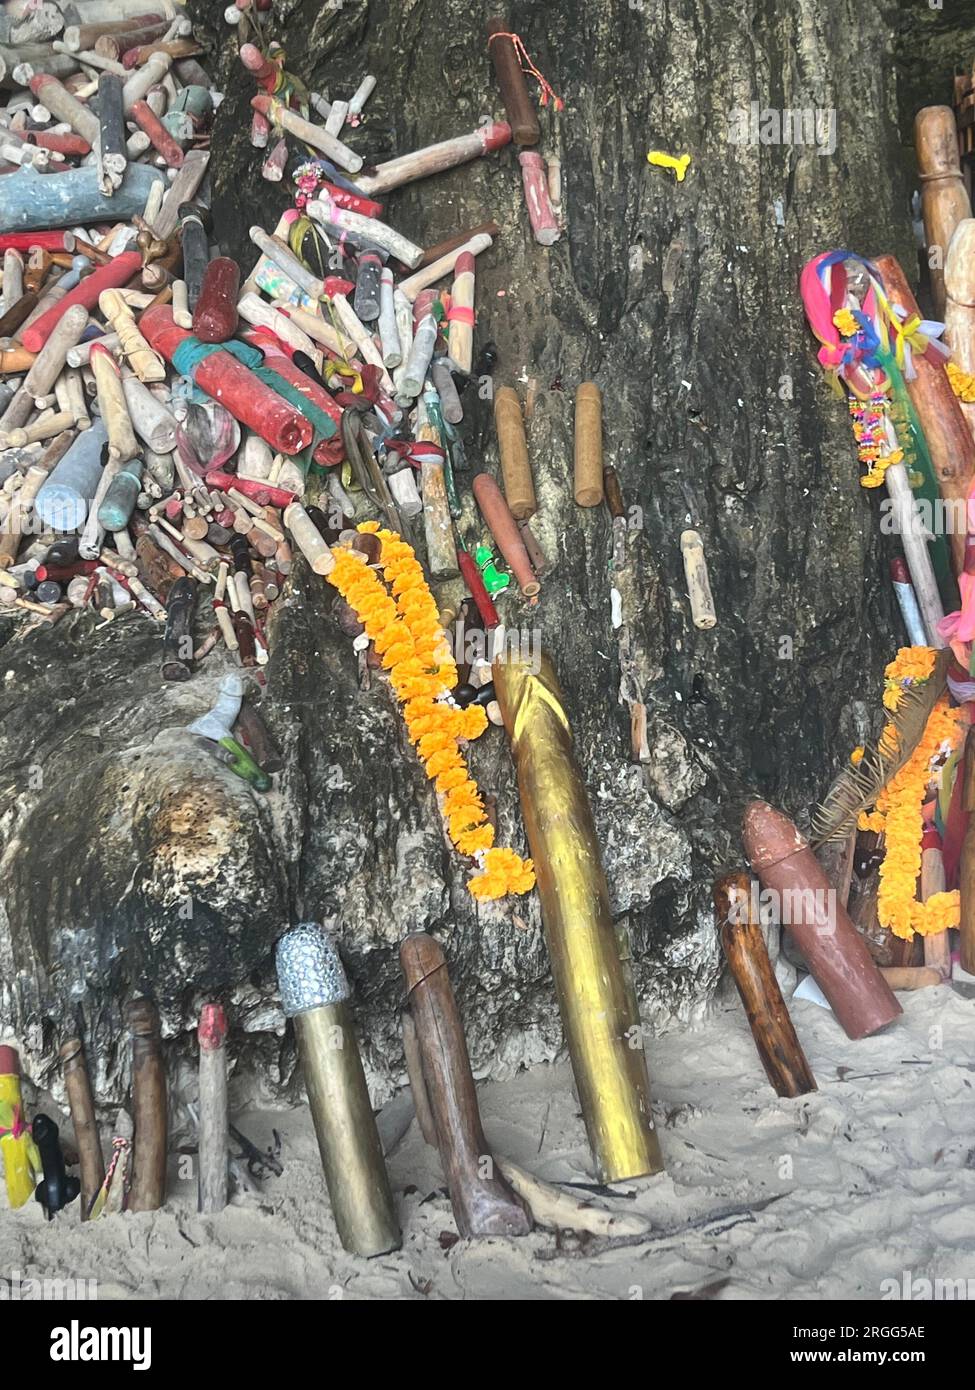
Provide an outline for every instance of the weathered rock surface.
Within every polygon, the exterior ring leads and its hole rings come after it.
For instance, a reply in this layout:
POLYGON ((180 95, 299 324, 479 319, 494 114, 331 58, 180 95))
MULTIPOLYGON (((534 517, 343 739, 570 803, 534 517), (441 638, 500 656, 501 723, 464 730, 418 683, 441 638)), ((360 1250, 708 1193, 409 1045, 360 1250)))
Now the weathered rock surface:
MULTIPOLYGON (((426 245, 494 215, 504 234, 478 265, 478 341, 498 343, 496 380, 535 393, 530 438, 540 508, 533 526, 549 561, 540 603, 506 610, 556 654, 605 853, 615 912, 630 935, 645 1019, 651 1028, 701 1016, 721 971, 709 900, 713 873, 740 862, 740 799, 755 792, 796 813, 817 797, 864 730, 863 699, 873 711, 883 668, 899 638, 876 520, 860 487, 845 408, 823 388, 795 289, 801 263, 825 247, 895 252, 913 268, 888 31, 875 7, 800 0, 794 5, 590 0, 556 6, 515 5, 512 24, 567 105, 543 140, 562 152, 567 234, 548 252, 531 240, 512 150, 388 196, 390 220, 426 245), (625 569, 614 573, 609 515, 575 508, 571 493, 573 392, 587 378, 605 391, 605 443, 631 509, 625 569), (757 99, 761 106, 836 109, 837 149, 727 143, 728 119, 757 99), (690 523, 704 535, 720 624, 708 633, 690 625, 678 539, 690 523), (650 760, 631 763, 628 700, 647 705, 650 760), (685 182, 646 164, 650 147, 694 156, 685 182), (613 587, 620 593, 622 625, 611 625, 613 587)), ((100 1098, 121 1094, 120 1006, 135 988, 158 998, 171 1036, 190 1029, 204 994, 225 996, 271 1079, 289 1074, 291 1054, 273 1005, 272 943, 289 920, 336 916, 356 992, 367 1057, 382 1092, 400 1075, 398 939, 409 929, 432 929, 445 940, 476 1066, 495 1068, 556 1054, 560 1032, 535 898, 476 910, 387 687, 359 691, 352 648, 331 617, 332 590, 300 564, 275 622, 264 709, 287 760, 270 796, 254 796, 181 730, 210 703, 224 668, 215 652, 184 688, 160 682, 158 628, 130 619, 93 635, 91 618, 72 617, 0 652, 3 909, 0 919, 0 1030, 20 1036, 36 1075, 50 1074, 58 1040, 79 1012, 96 1054, 100 1098)), ((375 160, 464 131, 502 110, 487 57, 481 13, 463 0, 346 0, 338 6, 278 1, 275 24, 294 71, 311 87, 346 96, 367 70, 380 80, 351 143, 375 160)), ((274 223, 287 194, 260 179, 260 157, 246 141, 250 88, 216 7, 190 4, 215 46, 210 68, 225 95, 213 135, 212 200, 220 249, 252 264, 247 226, 274 223)), ((472 754, 479 783, 496 796, 502 843, 524 843, 513 775, 502 733, 489 731, 472 754)), ((489 389, 468 389, 464 435, 472 468, 497 468, 489 389)), ((461 528, 469 541, 481 538, 471 504, 461 528)))

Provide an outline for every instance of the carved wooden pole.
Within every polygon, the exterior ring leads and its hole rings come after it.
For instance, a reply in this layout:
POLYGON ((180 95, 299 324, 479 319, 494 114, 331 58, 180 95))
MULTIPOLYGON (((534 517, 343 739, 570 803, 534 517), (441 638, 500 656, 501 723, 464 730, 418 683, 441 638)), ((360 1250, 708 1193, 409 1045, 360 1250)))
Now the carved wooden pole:
POLYGON ((134 1000, 128 1007, 127 1018, 132 1048, 132 1110, 135 1129, 132 1184, 129 1196, 128 1209, 135 1212, 157 1210, 165 1201, 168 1123, 166 1077, 163 1063, 158 1012, 149 999, 134 1000))
POLYGON ((936 319, 943 319, 945 306, 945 284, 944 269, 951 238, 959 222, 973 214, 960 169, 954 112, 950 106, 929 106, 919 111, 915 119, 915 141, 918 169, 921 186, 922 215, 936 319))
POLYGON ((463 1236, 503 1235, 512 1236, 529 1233, 533 1222, 498 1170, 483 1131, 465 1037, 450 983, 445 957, 438 943, 426 933, 412 933, 401 943, 400 956, 423 1074, 415 1079, 414 1094, 425 1091, 433 1120, 437 1142, 459 1233, 463 1236))
POLYGON ((80 1038, 72 1038, 60 1048, 60 1058, 79 1157, 81 1193, 81 1218, 85 1222, 105 1178, 105 1168, 97 1124, 90 1080, 82 1044, 80 1038))
POLYGON ((778 897, 791 936, 802 951, 815 978, 847 1036, 854 1040, 874 1034, 903 1012, 875 966, 863 939, 856 931, 807 841, 788 817, 764 801, 751 801, 746 806, 743 825, 743 841, 748 860, 764 886, 778 897))
POLYGON ((816 1082, 797 1036, 771 964, 762 931, 751 910, 751 878, 745 873, 735 873, 718 880, 714 887, 715 912, 723 949, 736 983, 761 1060, 769 1080, 779 1097, 795 1097, 816 1090, 816 1082))

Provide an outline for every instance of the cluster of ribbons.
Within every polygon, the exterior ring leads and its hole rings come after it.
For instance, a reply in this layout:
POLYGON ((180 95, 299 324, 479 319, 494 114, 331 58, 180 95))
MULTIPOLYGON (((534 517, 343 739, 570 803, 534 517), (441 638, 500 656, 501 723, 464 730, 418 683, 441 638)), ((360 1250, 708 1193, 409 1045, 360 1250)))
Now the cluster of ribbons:
MULTIPOLYGON (((891 303, 878 270, 867 258, 842 249, 816 255, 804 266, 800 278, 800 290, 808 323, 821 345, 818 358, 838 395, 847 395, 852 405, 868 402, 889 417, 896 446, 900 451, 914 495, 933 510, 941 494, 922 428, 905 384, 916 377, 915 357, 925 356, 943 362, 949 349, 940 341, 945 325, 907 314, 901 307, 891 303), (851 270, 856 276, 858 296, 851 295, 851 270)), ((951 570, 946 540, 941 534, 930 542, 931 561, 942 593, 952 592, 951 570)), ((894 451, 881 441, 881 455, 894 451)), ((882 471, 885 460, 881 457, 878 467, 882 471)))
POLYGON ((808 323, 821 345, 817 358, 834 382, 841 377, 849 391, 863 400, 878 390, 886 392, 894 387, 889 370, 891 361, 908 382, 916 377, 912 354, 948 358, 948 348, 940 341, 945 325, 909 314, 889 302, 878 271, 869 260, 846 250, 836 250, 813 257, 801 272, 800 287, 808 323), (848 306, 848 273, 846 267, 850 262, 860 266, 868 283, 859 308, 848 306), (841 327, 846 314, 856 327, 852 334, 844 334, 841 327), (865 377, 866 369, 880 374, 872 379, 865 377))
POLYGON ((302 115, 307 116, 309 104, 309 93, 305 84, 285 67, 286 55, 284 50, 276 47, 271 51, 262 51, 262 56, 268 65, 273 65, 275 70, 260 74, 256 73, 252 74, 259 87, 268 94, 276 98, 283 104, 300 111, 302 115))
MULTIPOLYGON (((818 358, 837 392, 849 395, 853 407, 867 401, 887 414, 915 496, 935 502, 940 494, 923 432, 904 383, 916 378, 915 357, 944 362, 950 351, 941 340, 945 325, 906 312, 889 300, 879 270, 865 258, 843 249, 816 255, 804 266, 799 283, 807 320, 820 345, 818 358), (849 292, 855 279, 855 295, 849 292)), ((975 699, 975 536, 968 537, 964 570, 957 578, 961 604, 938 625, 955 658, 948 672, 948 688, 959 706, 975 699)), ((943 768, 937 797, 922 809, 928 842, 941 841, 947 884, 955 882, 967 817, 962 805, 962 778, 957 777, 961 754, 954 753, 943 768)), ((947 549, 943 535, 930 541, 932 561, 940 585, 949 573, 947 549)))

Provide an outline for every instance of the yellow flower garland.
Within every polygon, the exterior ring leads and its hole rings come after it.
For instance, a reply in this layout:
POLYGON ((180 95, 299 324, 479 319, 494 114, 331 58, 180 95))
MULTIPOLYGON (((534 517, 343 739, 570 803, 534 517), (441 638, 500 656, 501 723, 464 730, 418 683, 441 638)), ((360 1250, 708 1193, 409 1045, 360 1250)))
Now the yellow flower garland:
POLYGON ((884 707, 893 712, 898 708, 905 686, 922 683, 929 678, 935 666, 936 654, 933 648, 918 646, 900 648, 895 659, 885 667, 885 689, 883 699, 884 707))
MULTIPOLYGON (((940 775, 940 764, 946 754, 956 749, 964 731, 963 714, 943 697, 932 711, 921 739, 907 763, 890 780, 878 798, 873 812, 859 816, 858 828, 883 833, 886 841, 878 892, 878 920, 896 936, 909 941, 916 932, 922 936, 958 926, 959 918, 959 892, 936 893, 923 904, 915 899, 921 865, 922 807, 931 781, 940 775)), ((897 708, 905 685, 929 679, 937 657, 933 649, 921 647, 902 648, 885 670, 884 706, 892 711, 897 708)), ((890 742, 896 738, 893 724, 886 725, 880 740, 890 742)))
POLYGON ((435 604, 413 549, 394 532, 380 528, 377 522, 362 522, 358 530, 379 536, 381 579, 360 551, 334 547, 335 566, 327 577, 357 615, 389 675, 394 694, 401 700, 409 737, 436 788, 450 839, 461 854, 475 858, 481 871, 467 883, 470 893, 481 901, 529 891, 535 883, 533 865, 510 849, 494 847, 494 829, 487 817, 479 789, 466 769, 459 742, 476 739, 487 727, 487 717, 479 705, 460 708, 448 698, 459 678, 435 604))
POLYGON ((955 395, 962 401, 966 403, 975 403, 975 375, 965 372, 952 362, 947 362, 946 367, 946 372, 955 395))

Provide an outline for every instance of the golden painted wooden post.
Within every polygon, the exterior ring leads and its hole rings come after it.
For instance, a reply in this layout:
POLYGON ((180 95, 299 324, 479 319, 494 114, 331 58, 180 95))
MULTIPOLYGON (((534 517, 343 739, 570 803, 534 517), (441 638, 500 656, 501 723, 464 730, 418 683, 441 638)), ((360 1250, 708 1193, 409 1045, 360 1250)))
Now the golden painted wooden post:
POLYGON ((517 770, 520 798, 541 901, 543 923, 566 1039, 587 1134, 601 1180, 613 1182, 662 1171, 663 1163, 652 1118, 649 1085, 635 994, 621 955, 588 796, 574 751, 562 694, 551 658, 543 654, 538 664, 506 652, 494 660, 494 683, 517 770))

